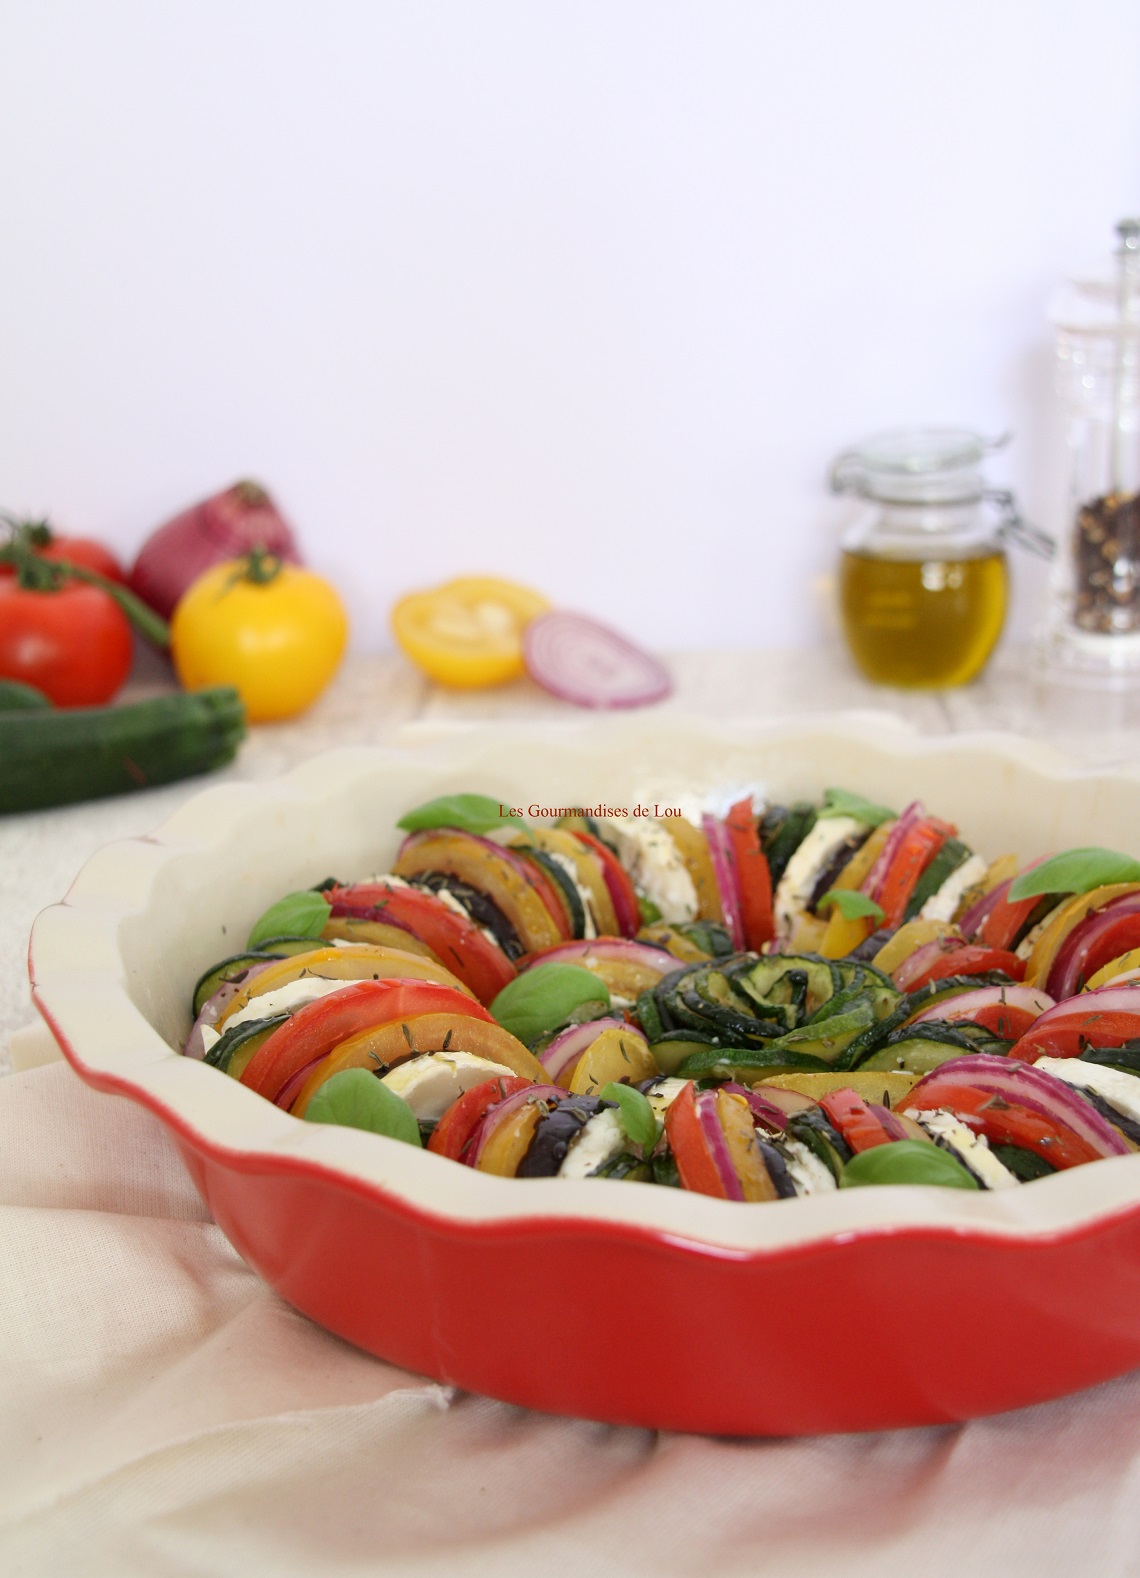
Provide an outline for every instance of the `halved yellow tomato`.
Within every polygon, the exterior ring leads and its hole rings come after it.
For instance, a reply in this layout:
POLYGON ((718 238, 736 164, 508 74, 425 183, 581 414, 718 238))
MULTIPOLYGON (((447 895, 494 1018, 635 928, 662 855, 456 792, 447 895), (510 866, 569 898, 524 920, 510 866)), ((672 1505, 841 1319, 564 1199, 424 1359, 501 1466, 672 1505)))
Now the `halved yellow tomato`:
POLYGON ((475 688, 498 685, 524 673, 521 638, 526 624, 551 606, 543 596, 515 583, 488 577, 459 578, 433 589, 412 593, 399 600, 390 615, 394 636, 406 655, 432 678, 454 688, 475 688))
POLYGON ((572 1094, 596 1094, 609 1083, 626 1081, 632 1084, 659 1076, 660 1069, 644 1038, 638 1033, 614 1027, 605 1031, 590 1044, 574 1066, 568 1087, 572 1094))

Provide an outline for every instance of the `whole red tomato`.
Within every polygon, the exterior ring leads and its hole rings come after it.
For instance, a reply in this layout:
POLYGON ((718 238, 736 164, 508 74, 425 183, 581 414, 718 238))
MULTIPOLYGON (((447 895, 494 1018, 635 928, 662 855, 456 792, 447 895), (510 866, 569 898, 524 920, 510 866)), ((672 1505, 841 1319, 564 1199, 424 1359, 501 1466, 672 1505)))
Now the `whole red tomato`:
MULTIPOLYGON (((43 522, 17 523, 14 529, 15 535, 26 540, 35 553, 46 559, 71 563, 90 570, 116 583, 125 584, 125 574, 115 555, 103 544, 93 539, 58 535, 43 522)), ((0 576, 15 576, 15 564, 0 560, 0 576)))
POLYGON ((38 688, 60 707, 100 705, 110 700, 125 681, 133 661, 133 637, 129 620, 110 595, 94 586, 72 581, 57 589, 36 590, 23 588, 11 577, 0 579, 0 678, 15 680, 38 688))

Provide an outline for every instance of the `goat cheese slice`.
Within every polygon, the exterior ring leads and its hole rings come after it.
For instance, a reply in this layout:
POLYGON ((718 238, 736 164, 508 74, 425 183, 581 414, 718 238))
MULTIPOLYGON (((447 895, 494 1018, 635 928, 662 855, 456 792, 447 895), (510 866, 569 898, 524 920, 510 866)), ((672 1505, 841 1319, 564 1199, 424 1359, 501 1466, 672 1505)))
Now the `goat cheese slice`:
POLYGON ((695 885, 676 843, 665 827, 654 821, 625 824, 615 819, 606 819, 605 826, 633 883, 659 910, 663 921, 669 924, 682 924, 696 919, 699 907, 695 885))
POLYGON ((820 817, 792 855, 777 888, 774 903, 775 920, 778 933, 786 933, 794 920, 806 908, 820 874, 844 844, 857 834, 863 824, 851 816, 820 817))
POLYGON ((908 1113, 934 1141, 953 1153, 985 1189, 993 1190, 1018 1186, 1018 1179, 991 1151, 986 1136, 976 1134, 953 1113, 944 1108, 931 1111, 918 1110, 908 1113))
POLYGON ((585 1178, 590 1176, 608 1161, 617 1156, 627 1148, 626 1134, 616 1109, 605 1108, 587 1121, 571 1144, 557 1176, 564 1178, 585 1178))
POLYGON ((437 1120, 467 1090, 490 1079, 511 1075, 511 1070, 490 1060, 461 1051, 427 1053, 399 1064, 383 1076, 382 1083, 405 1100, 418 1120, 437 1120))
POLYGON ((977 854, 971 856, 948 877, 939 888, 923 905, 919 913, 921 919, 948 922, 952 920, 962 898, 966 891, 983 877, 987 868, 987 862, 977 854))
POLYGON ((1045 1056, 1036 1060, 1033 1066, 1078 1089, 1085 1089, 1099 1096, 1122 1115, 1140 1123, 1140 1079, 1122 1070, 1084 1062, 1078 1058, 1054 1058, 1045 1056))

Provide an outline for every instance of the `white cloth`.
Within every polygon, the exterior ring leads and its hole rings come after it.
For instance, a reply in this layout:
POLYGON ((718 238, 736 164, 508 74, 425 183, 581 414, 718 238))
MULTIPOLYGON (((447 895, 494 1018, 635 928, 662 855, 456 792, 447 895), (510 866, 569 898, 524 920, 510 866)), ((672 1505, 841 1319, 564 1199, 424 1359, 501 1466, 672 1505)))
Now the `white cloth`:
MULTIPOLYGON (((92 1093, 61 1063, 0 1079, 0 1573, 25 1578, 184 1578, 219 1575, 319 1578, 396 1573, 458 1578, 474 1575, 792 1575, 801 1578, 984 1574, 1116 1578, 1140 1572, 1140 1374, 1060 1402, 968 1425, 845 1437, 735 1443, 567 1421, 452 1392, 358 1352, 289 1309, 249 1271, 211 1222, 158 1122, 124 1099, 92 1093)), ((701 1364, 699 1352, 662 1360, 651 1317, 630 1290, 629 1318, 646 1322, 647 1348, 667 1381, 669 1364, 701 1364)), ((860 1356, 845 1345, 838 1310, 835 1345, 818 1358, 840 1377, 860 1356)), ((769 1362, 760 1353, 741 1356, 741 1365, 769 1362)))

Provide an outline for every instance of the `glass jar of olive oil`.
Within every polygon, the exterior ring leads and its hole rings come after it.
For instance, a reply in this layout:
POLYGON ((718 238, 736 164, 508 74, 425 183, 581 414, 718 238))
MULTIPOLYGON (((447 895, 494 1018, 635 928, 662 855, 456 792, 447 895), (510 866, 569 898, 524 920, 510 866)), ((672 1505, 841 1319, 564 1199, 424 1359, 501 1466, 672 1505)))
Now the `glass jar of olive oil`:
POLYGON ((840 456, 831 470, 833 491, 857 495, 865 503, 843 537, 838 591, 844 632, 857 665, 871 681, 907 688, 940 688, 963 685, 979 675, 1002 632, 1007 607, 1008 573, 1003 539, 1012 533, 1034 536, 1018 519, 1011 495, 986 488, 980 463, 993 444, 973 433, 954 429, 917 429, 884 434, 840 456), (997 519, 983 507, 987 501, 999 508, 997 519))

